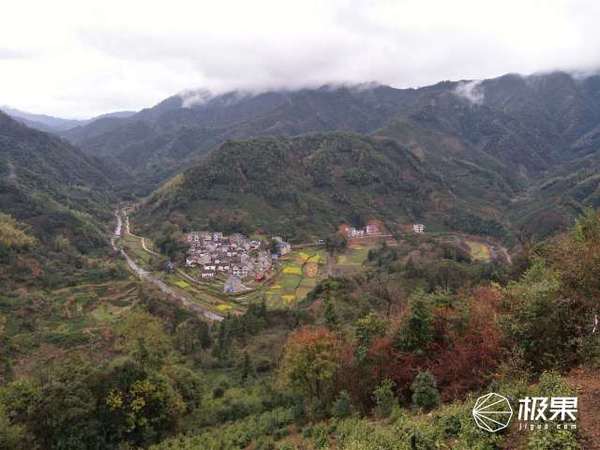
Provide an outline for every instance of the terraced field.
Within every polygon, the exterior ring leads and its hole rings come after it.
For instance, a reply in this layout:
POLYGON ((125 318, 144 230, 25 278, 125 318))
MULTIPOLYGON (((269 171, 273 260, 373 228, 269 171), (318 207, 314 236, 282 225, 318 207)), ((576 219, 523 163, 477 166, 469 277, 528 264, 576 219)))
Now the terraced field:
POLYGON ((177 271, 169 274, 156 274, 166 283, 174 289, 185 295, 198 304, 211 310, 221 314, 234 313, 242 313, 248 301, 234 296, 229 296, 223 293, 223 283, 218 281, 208 283, 202 282, 194 282, 183 276, 177 271))
POLYGON ((271 284, 264 291, 264 295, 268 306, 274 308, 288 307, 298 301, 302 299, 315 287, 318 282, 324 275, 324 266, 326 255, 325 251, 321 249, 305 249, 298 251, 294 251, 282 259, 282 268, 271 284))
POLYGON ((13 317, 7 325, 7 331, 11 338, 11 344, 16 354, 20 355, 17 363, 14 368, 17 375, 25 375, 35 366, 44 364, 54 356, 81 349, 92 352, 99 357, 110 348, 114 325, 125 316, 130 309, 134 307, 138 300, 138 284, 132 280, 113 281, 95 284, 85 284, 50 291, 0 295, 0 316, 13 317), (36 333, 31 333, 29 328, 24 324, 34 316, 36 323, 36 333))

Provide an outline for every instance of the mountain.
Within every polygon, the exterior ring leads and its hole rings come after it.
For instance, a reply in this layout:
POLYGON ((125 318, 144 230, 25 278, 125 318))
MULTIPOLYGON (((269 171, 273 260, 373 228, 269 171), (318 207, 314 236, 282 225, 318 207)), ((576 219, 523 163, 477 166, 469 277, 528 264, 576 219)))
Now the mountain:
MULTIPOLYGON (((118 124, 116 128, 107 128, 95 136, 98 153, 118 158, 143 177, 146 172, 160 166, 154 182, 179 168, 198 167, 185 172, 184 178, 205 176, 206 164, 216 164, 213 154, 204 161, 196 161, 211 149, 216 154, 230 147, 232 142, 219 148, 220 141, 266 135, 293 136, 315 131, 346 130, 381 139, 392 140, 415 157, 423 172, 440 180, 453 199, 443 218, 430 219, 434 223, 469 232, 504 236, 523 232, 544 236, 566 227, 587 206, 597 206, 600 199, 598 141, 600 134, 600 75, 578 78, 566 73, 558 72, 531 76, 509 75, 482 81, 443 82, 424 88, 402 90, 384 86, 344 87, 327 87, 289 92, 274 92, 257 95, 234 93, 217 96, 204 93, 173 97, 118 124), (148 140, 136 141, 143 136, 153 136, 148 140), (123 142, 136 142, 119 147, 123 142)), ((261 141, 248 141, 243 145, 255 158, 260 158, 261 141)), ((230 167, 246 163, 231 160, 230 167)), ((328 205, 338 212, 341 205, 328 205)), ((237 158, 244 161, 247 157, 240 153, 237 158)), ((198 182, 199 190, 207 188, 198 182)))
MULTIPOLYGON (((398 231, 403 224, 426 220, 428 224, 443 226, 444 220, 454 212, 462 217, 476 217, 480 202, 474 202, 470 208, 463 199, 457 199, 450 187, 407 149, 390 139, 376 139, 352 133, 335 132, 314 134, 291 138, 269 137, 240 141, 228 141, 197 165, 172 180, 155 193, 140 210, 135 222, 153 233, 171 220, 185 229, 216 229, 249 233, 258 229, 299 241, 330 235, 342 222, 360 225, 372 218, 382 219, 392 231, 398 231)), ((501 230, 503 226, 490 219, 493 228, 501 230)))
POLYGON ((64 136, 88 153, 117 162, 136 174, 144 188, 155 186, 227 140, 271 135, 292 136, 310 132, 347 131, 370 134, 397 122, 407 123, 417 134, 434 132, 450 140, 459 140, 461 145, 487 154, 523 178, 536 177, 575 156, 589 152, 600 136, 599 127, 600 109, 598 99, 600 77, 576 78, 566 73, 559 72, 528 76, 510 75, 482 81, 444 82, 418 89, 397 89, 387 86, 369 84, 354 86, 324 86, 320 88, 254 93, 236 91, 214 96, 206 91, 192 91, 168 98, 157 105, 126 118, 106 118, 65 132, 64 136))
MULTIPOLYGON (((50 272, 70 250, 80 253, 89 253, 106 246, 106 223, 110 220, 113 200, 111 178, 116 173, 103 163, 84 154, 78 149, 57 137, 27 127, 0 112, 0 222, 13 233, 23 233, 36 242, 30 249, 30 255, 42 265, 48 263, 50 272)), ((7 270, 5 264, 9 264, 10 269, 17 269, 10 243, 0 243, 0 266, 7 270)))
POLYGON ((57 133, 63 132, 73 128, 91 123, 96 120, 110 117, 121 118, 126 118, 136 113, 132 111, 121 111, 112 113, 104 114, 94 118, 85 120, 69 119, 60 118, 41 114, 28 113, 23 111, 6 106, 2 106, 0 109, 13 118, 22 123, 30 127, 41 131, 57 133))
POLYGON ((454 187, 458 195, 467 195, 479 189, 479 197, 489 199, 505 216, 515 229, 526 229, 529 234, 546 235, 565 227, 586 207, 596 207, 598 203, 598 145, 596 131, 600 122, 600 76, 577 78, 564 72, 528 76, 510 75, 479 82, 448 83, 453 88, 437 94, 423 96, 417 104, 399 114, 374 135, 392 138, 412 149, 426 163, 444 175, 444 179, 454 187))
POLYGON ((189 93, 169 98, 152 108, 146 109, 126 119, 99 120, 91 124, 67 131, 64 136, 90 154, 117 162, 135 173, 144 190, 155 187, 167 178, 184 169, 192 162, 227 140, 272 135, 292 136, 304 133, 341 130, 368 133, 383 125, 397 110, 400 104, 410 103, 414 93, 383 86, 366 85, 353 87, 327 86, 317 89, 305 89, 294 91, 277 91, 255 94, 244 92, 231 92, 215 96, 205 93, 189 93))

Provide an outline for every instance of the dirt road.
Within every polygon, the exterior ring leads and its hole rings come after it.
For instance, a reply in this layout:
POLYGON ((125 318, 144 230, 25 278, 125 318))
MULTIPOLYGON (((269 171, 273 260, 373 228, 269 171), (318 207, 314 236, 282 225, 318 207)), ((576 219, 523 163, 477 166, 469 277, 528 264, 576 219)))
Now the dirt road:
MULTIPOLYGON (((159 279, 138 265, 118 244, 118 238, 120 238, 123 232, 123 220, 126 224, 125 229, 129 235, 129 219, 125 209, 115 212, 117 219, 117 223, 113 237, 111 239, 111 244, 114 250, 118 251, 125 259, 130 270, 139 278, 144 281, 154 285, 157 287, 170 298, 176 299, 184 308, 212 321, 221 321, 225 318, 218 314, 208 310, 197 304, 194 301, 170 287, 163 281, 159 279)), ((147 251, 142 237, 143 248, 147 251)))

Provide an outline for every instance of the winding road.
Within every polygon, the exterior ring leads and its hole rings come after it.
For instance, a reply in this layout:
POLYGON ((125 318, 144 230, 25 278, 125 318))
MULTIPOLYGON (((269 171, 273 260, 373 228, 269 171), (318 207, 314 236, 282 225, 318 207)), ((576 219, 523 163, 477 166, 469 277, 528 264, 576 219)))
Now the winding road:
MULTIPOLYGON (((153 284, 169 297, 178 300, 184 308, 209 320, 214 321, 221 321, 225 318, 223 316, 208 310, 197 304, 193 300, 169 287, 165 282, 159 279, 138 265, 125 251, 122 247, 117 244, 118 239, 123 235, 123 214, 125 218, 126 233, 131 234, 129 231, 129 218, 125 209, 114 211, 117 221, 114 233, 111 239, 111 245, 114 250, 119 252, 124 257, 130 270, 139 278, 143 281, 153 284)), ((144 249, 150 252, 146 247, 143 238, 140 237, 144 249)))

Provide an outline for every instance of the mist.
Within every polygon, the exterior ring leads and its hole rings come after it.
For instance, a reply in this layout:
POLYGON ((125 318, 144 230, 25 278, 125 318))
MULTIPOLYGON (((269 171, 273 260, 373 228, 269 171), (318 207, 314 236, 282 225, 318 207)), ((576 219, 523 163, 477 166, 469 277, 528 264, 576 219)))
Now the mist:
MULTIPOLYGON (((83 2, 62 0, 40 3, 27 0, 4 7, 0 39, 0 103, 28 111, 81 119, 115 110, 136 110, 154 104, 171 95, 183 92, 209 92, 216 94, 231 90, 255 92, 270 89, 294 89, 328 84, 376 82, 397 87, 418 87, 444 80, 478 80, 511 72, 525 74, 556 69, 587 73, 599 67, 600 35, 595 19, 600 16, 600 5, 593 1, 521 1, 483 2, 460 0, 453 2, 431 1, 308 1, 206 2, 174 0, 168 3, 132 1, 124 3, 112 0, 83 2)), ((458 94, 479 102, 467 84, 458 94)), ((188 102, 203 101, 201 96, 188 102)))

